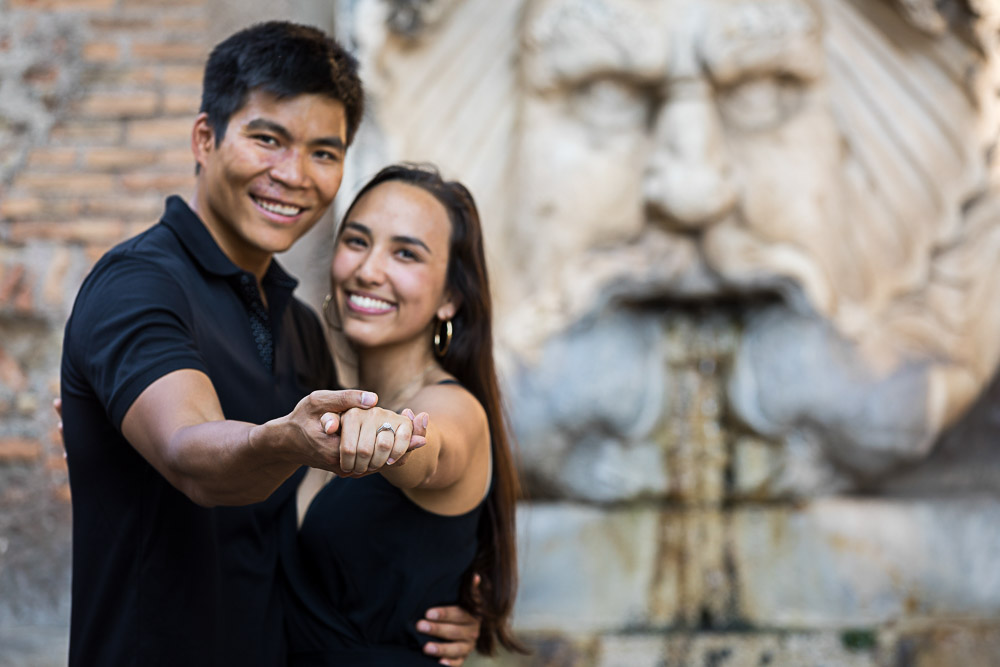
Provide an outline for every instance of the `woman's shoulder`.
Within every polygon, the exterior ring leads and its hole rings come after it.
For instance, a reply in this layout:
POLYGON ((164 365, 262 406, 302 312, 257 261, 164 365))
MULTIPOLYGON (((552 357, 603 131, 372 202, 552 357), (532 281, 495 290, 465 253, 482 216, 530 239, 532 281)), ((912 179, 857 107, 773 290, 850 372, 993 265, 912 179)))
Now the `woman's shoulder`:
POLYGON ((487 416, 485 410, 477 398, 465 387, 453 378, 446 378, 423 386, 414 396, 410 407, 415 413, 426 412, 433 417, 456 417, 473 422, 480 422, 483 426, 487 425, 487 416))

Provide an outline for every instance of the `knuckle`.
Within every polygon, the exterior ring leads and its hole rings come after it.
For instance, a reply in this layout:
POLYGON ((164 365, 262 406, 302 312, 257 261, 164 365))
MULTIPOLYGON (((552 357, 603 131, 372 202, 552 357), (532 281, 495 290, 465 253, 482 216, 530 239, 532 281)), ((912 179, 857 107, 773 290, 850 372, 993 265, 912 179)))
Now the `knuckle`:
POLYGON ((357 449, 357 453, 359 457, 367 458, 371 456, 373 452, 372 448, 366 445, 367 446, 359 446, 357 449))

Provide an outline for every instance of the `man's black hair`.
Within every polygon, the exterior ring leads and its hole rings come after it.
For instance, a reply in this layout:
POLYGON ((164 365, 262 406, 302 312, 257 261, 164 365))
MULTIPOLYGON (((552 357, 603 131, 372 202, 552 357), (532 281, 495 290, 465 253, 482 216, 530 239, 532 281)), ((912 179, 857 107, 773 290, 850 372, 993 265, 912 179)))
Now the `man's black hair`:
POLYGON ((283 21, 270 21, 256 24, 234 34, 217 45, 210 54, 205 68, 200 111, 208 114, 208 122, 215 132, 217 146, 223 140, 231 116, 243 107, 252 91, 261 90, 283 99, 305 94, 320 94, 339 101, 344 105, 347 129, 346 142, 349 146, 362 119, 364 99, 357 60, 332 38, 316 28, 283 21))

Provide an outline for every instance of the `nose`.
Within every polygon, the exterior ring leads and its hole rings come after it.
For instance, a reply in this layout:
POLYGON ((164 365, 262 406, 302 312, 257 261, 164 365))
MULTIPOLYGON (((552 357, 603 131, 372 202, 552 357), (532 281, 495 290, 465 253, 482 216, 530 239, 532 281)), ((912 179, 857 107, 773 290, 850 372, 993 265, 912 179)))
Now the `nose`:
POLYGON ((272 179, 290 188, 300 188, 305 186, 308 178, 308 170, 305 154, 300 150, 289 149, 281 154, 271 166, 269 172, 272 179))
POLYGON ((366 286, 372 286, 382 284, 385 279, 385 263, 381 254, 374 247, 365 257, 357 269, 356 276, 359 283, 366 286))
POLYGON ((737 186, 730 155, 726 146, 720 118, 713 102, 712 90, 708 83, 696 78, 675 82, 670 91, 670 97, 657 112, 653 147, 644 176, 643 188, 646 204, 664 223, 686 229, 698 229, 718 220, 730 211, 737 201, 737 186))

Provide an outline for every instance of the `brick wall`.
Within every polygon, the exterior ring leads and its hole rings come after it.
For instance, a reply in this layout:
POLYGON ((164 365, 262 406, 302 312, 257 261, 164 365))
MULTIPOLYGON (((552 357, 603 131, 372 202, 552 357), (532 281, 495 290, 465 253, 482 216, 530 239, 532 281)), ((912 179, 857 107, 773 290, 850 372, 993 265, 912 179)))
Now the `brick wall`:
POLYGON ((189 191, 193 172, 188 136, 199 102, 201 68, 214 37, 209 35, 209 3, 195 0, 0 0, 0 648, 0 663, 17 662, 17 655, 37 655, 45 633, 33 644, 25 628, 57 627, 55 656, 61 655, 67 608, 70 523, 67 472, 50 402, 57 394, 62 328, 81 280, 98 257, 114 244, 157 220, 166 194, 189 191))

